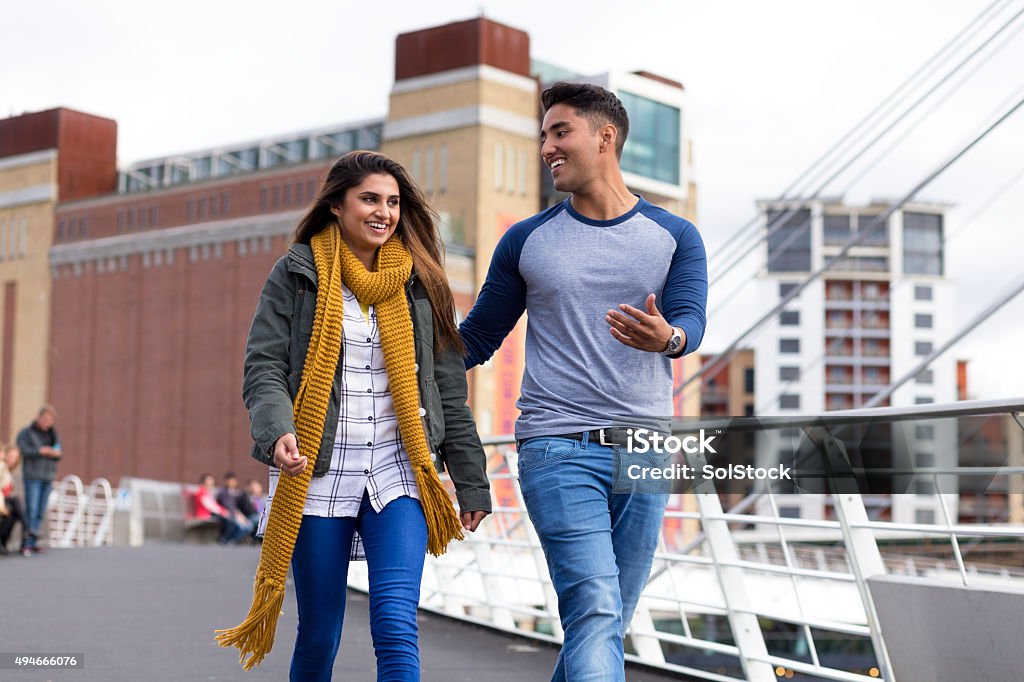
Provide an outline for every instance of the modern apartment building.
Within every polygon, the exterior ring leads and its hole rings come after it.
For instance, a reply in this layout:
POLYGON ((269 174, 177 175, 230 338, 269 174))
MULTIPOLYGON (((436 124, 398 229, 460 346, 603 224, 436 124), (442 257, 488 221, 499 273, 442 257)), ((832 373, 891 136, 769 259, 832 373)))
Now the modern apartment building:
MULTIPOLYGON (((810 414, 861 407, 884 387, 903 377, 955 331, 954 285, 946 273, 944 246, 948 205, 930 203, 910 203, 883 219, 889 202, 875 201, 865 206, 850 206, 834 198, 791 202, 762 202, 763 265, 757 277, 759 307, 766 310, 774 307, 813 272, 832 262, 835 266, 804 288, 752 342, 756 358, 756 412, 761 415, 810 414), (839 253, 851 239, 858 243, 840 258, 839 253)), ((956 424, 930 422, 868 429, 861 441, 861 451, 852 454, 865 460, 912 466, 955 464, 956 424)), ((941 356, 891 395, 882 405, 906 406, 954 402, 957 398, 957 364, 953 356, 941 356)), ((932 483, 922 479, 909 483, 911 493, 892 497, 892 517, 920 521, 941 519, 932 483)), ((798 498, 802 515, 816 515, 821 503, 810 496, 798 498)), ((790 445, 779 442, 766 447, 783 455, 790 445)), ((955 508, 955 495, 946 496, 955 508)))

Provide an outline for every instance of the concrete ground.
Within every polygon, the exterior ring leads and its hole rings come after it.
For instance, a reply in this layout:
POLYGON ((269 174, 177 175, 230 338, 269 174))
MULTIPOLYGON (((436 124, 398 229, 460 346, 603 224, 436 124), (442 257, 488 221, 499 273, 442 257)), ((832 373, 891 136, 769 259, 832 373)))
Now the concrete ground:
MULTIPOLYGON (((0 653, 84 654, 84 668, 73 670, 0 670, 0 679, 16 681, 135 682, 195 682, 219 680, 286 680, 296 624, 294 593, 289 590, 278 626, 275 648, 258 668, 246 673, 237 662, 237 650, 220 648, 214 640, 213 629, 236 626, 247 613, 258 554, 257 548, 204 545, 151 545, 141 548, 119 547, 53 550, 40 557, 0 556, 0 653)), ((548 680, 558 650, 553 646, 421 612, 419 619, 423 682, 523 682, 548 680)), ((334 680, 372 682, 376 676, 368 625, 367 598, 358 592, 350 592, 341 648, 334 670, 334 680)), ((686 678, 631 665, 627 671, 628 682, 657 682, 686 678)))

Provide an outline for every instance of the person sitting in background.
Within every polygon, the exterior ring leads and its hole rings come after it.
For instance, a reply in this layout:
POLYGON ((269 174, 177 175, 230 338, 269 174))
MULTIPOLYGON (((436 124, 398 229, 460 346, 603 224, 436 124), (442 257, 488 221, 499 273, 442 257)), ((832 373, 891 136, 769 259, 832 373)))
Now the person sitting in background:
MULTIPOLYGON (((22 523, 22 533, 25 534, 25 520, 20 499, 14 495, 14 473, 17 469, 20 462, 20 452, 16 446, 10 445, 0 446, 0 555, 8 554, 7 545, 16 523, 22 523)), ((26 550, 22 552, 25 556, 31 556, 32 551, 26 550)))
POLYGON ((254 479, 250 479, 246 484, 244 491, 239 499, 239 508, 249 521, 252 526, 252 536, 255 540, 259 524, 266 504, 266 500, 261 483, 254 479))
POLYGON ((224 474, 223 484, 216 496, 217 503, 227 510, 236 523, 245 530, 243 536, 249 534, 254 530, 254 526, 239 505, 244 494, 239 486, 237 477, 232 471, 224 474))
POLYGON ((218 520, 221 525, 221 532, 217 541, 220 545, 237 542, 246 535, 247 529, 239 525, 231 512, 217 502, 214 495, 215 480, 212 474, 205 473, 199 478, 200 486, 194 496, 195 516, 199 520, 208 519, 218 520))

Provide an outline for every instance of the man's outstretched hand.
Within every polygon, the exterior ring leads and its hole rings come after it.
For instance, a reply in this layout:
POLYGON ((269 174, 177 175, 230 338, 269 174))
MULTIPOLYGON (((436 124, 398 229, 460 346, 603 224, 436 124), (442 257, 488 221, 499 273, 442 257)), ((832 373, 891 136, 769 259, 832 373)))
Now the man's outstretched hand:
MULTIPOLYGON (((618 310, 610 310, 604 319, 610 326, 611 335, 622 343, 635 349, 651 352, 662 352, 666 348, 674 330, 661 314, 655 305, 656 297, 652 292, 645 301, 646 313, 627 304, 621 304, 618 310)), ((685 347, 685 334, 682 342, 685 347)))

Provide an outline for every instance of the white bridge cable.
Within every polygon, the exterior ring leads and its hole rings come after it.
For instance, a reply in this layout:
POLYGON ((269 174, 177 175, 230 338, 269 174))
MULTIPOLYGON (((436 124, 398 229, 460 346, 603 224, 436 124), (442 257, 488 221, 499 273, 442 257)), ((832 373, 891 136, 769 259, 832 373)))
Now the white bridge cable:
POLYGON ((866 229, 862 229, 842 246, 838 253, 822 266, 808 275, 804 281, 798 284, 770 310, 734 339, 724 351, 716 356, 713 360, 690 376, 679 386, 674 389, 674 395, 678 395, 693 382, 706 374, 714 376, 735 355, 740 344, 749 336, 780 312, 810 284, 837 266, 853 247, 858 245, 885 223, 894 212, 916 197, 918 193, 930 184, 964 156, 1024 105, 1024 98, 1022 98, 969 143, 929 174, 902 198, 888 206, 866 229))
MULTIPOLYGON (((888 103, 898 96, 900 92, 914 86, 919 87, 913 83, 920 78, 922 81, 927 78, 955 51, 952 47, 963 40, 966 44, 993 17, 984 18, 1000 4, 1007 4, 1002 0, 995 0, 928 59, 881 101, 875 108, 859 121, 809 166, 780 193, 776 200, 780 201, 789 198, 789 194, 795 190, 805 178, 823 164, 884 109, 888 103), (943 58, 945 52, 951 53, 943 58)), ((719 253, 719 258, 725 258, 728 251, 735 245, 742 243, 741 238, 750 228, 758 224, 759 214, 755 214, 747 223, 725 240, 723 249, 719 253)), ((896 102, 902 102, 908 95, 903 95, 896 102)), ((715 278, 721 276, 716 271, 715 278)))
MULTIPOLYGON (((842 196, 846 194, 856 185, 883 159, 913 134, 917 131, 917 127, 946 102, 961 87, 968 81, 995 56, 1024 30, 1024 24, 1020 24, 1011 34, 1006 36, 1006 40, 988 55, 967 74, 960 81, 953 89, 942 95, 924 115, 908 126, 906 130, 873 161, 848 182, 838 194, 842 196)), ((1014 101, 1024 93, 1024 83, 1015 92, 1008 97, 997 107, 996 111, 1002 111, 1010 102, 1014 101)))
MULTIPOLYGON (((936 92, 994 41, 1024 14, 1024 8, 1021 8, 984 41, 971 52, 905 110, 869 141, 852 157, 817 186, 809 198, 813 199, 818 198, 825 189, 859 160, 875 145, 890 133, 918 107, 936 92)), ((796 212, 793 208, 771 220, 765 233, 749 245, 726 266, 709 280, 709 287, 719 281, 780 228, 787 224, 790 218, 796 212)), ((780 250, 803 234, 797 230, 780 245, 780 250)), ((728 303, 729 298, 719 303, 719 309, 728 303)), ((1007 44, 1003 42, 999 50, 1007 44)), ((871 165, 877 164, 881 157, 871 165)))

